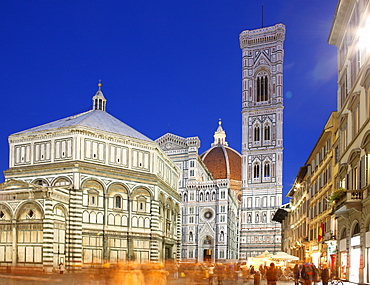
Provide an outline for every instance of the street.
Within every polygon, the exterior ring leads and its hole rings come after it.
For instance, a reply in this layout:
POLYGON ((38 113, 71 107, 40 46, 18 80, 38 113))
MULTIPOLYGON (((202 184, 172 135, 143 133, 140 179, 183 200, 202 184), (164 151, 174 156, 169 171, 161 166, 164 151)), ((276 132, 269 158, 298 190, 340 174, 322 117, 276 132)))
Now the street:
MULTIPOLYGON (((119 285, 125 285, 120 283, 113 283, 109 281, 101 275, 94 274, 74 273, 67 273, 63 274, 56 274, 33 276, 16 275, 8 274, 0 274, 0 285, 16 285, 20 284, 25 285, 41 285, 58 284, 65 285, 63 284, 74 285, 119 285)), ((194 285, 209 284, 209 280, 204 280, 204 282, 190 283, 186 282, 182 277, 178 279, 171 279, 167 280, 167 285, 173 285, 188 284, 194 285)), ((225 280, 222 285, 229 285, 233 284, 244 285, 254 285, 253 279, 249 279, 245 280, 239 280, 235 281, 225 280)), ((292 285, 295 283, 291 281, 278 281, 277 284, 280 285, 292 285)), ((261 280, 260 285, 266 285, 266 280, 261 280)), ((124 284, 127 285, 132 285, 130 284, 124 284)), ((140 285, 138 284, 132 284, 135 285, 140 285)))

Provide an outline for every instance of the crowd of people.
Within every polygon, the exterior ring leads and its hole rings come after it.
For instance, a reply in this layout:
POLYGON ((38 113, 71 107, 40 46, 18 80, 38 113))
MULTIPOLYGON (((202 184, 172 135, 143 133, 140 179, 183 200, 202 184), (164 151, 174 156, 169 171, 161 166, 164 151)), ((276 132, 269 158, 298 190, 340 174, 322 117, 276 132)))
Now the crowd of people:
POLYGON ((260 265, 255 268, 253 265, 247 266, 246 264, 234 263, 181 263, 172 268, 168 268, 170 272, 169 278, 179 278, 183 280, 182 284, 208 284, 212 285, 235 284, 235 281, 241 281, 242 284, 251 279, 253 280, 254 285, 260 285, 263 279, 267 280, 267 285, 276 285, 277 280, 286 281, 294 281, 296 285, 316 285, 317 282, 322 281, 322 285, 327 285, 330 278, 330 276, 328 268, 324 263, 319 270, 313 263, 305 263, 297 264, 293 267, 284 267, 276 266, 274 262, 272 262, 267 266, 260 265))
MULTIPOLYGON (((313 263, 305 263, 297 264, 293 267, 283 267, 277 266, 272 261, 269 266, 263 265, 255 266, 236 262, 222 263, 217 263, 207 262, 201 263, 179 262, 172 260, 168 260, 164 263, 159 262, 143 263, 128 262, 114 265, 106 266, 89 278, 97 280, 105 279, 104 284, 113 285, 117 284, 134 285, 163 285, 174 284, 197 285, 218 285, 247 284, 261 285, 261 280, 266 280, 267 285, 276 285, 277 281, 294 281, 296 285, 316 285, 317 281, 322 281, 322 285, 327 285, 330 277, 329 271, 326 265, 322 265, 319 270, 313 263)), ((64 265, 60 264, 60 273, 63 274, 64 270, 64 265)))

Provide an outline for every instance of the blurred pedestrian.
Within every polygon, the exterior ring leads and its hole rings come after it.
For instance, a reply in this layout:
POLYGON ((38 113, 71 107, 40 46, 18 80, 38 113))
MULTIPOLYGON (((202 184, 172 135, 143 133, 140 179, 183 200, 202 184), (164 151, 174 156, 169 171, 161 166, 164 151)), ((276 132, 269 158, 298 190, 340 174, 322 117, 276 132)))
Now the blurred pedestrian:
POLYGON ((269 265, 271 266, 266 270, 266 273, 267 285, 276 285, 277 277, 277 271, 274 263, 273 262, 269 265))
POLYGON ((312 285, 312 281, 314 280, 315 270, 314 265, 310 263, 306 262, 302 264, 301 271, 301 277, 303 278, 304 282, 305 285, 312 285))
POLYGON ((328 283, 330 276, 329 270, 326 264, 323 264, 322 269, 320 275, 321 275, 322 285, 328 285, 328 283))
POLYGON ((296 264, 293 269, 293 273, 295 285, 299 285, 299 279, 300 275, 299 266, 300 265, 296 264))
POLYGON ((65 268, 63 263, 62 261, 59 265, 59 268, 60 274, 63 274, 65 270, 65 268))
POLYGON ((254 285, 260 285, 261 275, 259 271, 256 271, 254 274, 254 285))

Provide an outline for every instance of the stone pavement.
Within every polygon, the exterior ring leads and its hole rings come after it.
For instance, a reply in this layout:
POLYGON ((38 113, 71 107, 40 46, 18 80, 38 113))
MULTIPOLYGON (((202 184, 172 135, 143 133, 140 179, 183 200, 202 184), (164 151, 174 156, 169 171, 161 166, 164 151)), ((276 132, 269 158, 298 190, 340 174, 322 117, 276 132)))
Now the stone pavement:
MULTIPOLYGON (((66 273, 62 274, 49 274, 28 276, 22 275, 4 274, 0 274, 0 285, 49 285, 53 284, 68 285, 140 285, 138 284, 114 284, 100 274, 88 273, 66 273)), ((222 284, 218 284, 217 280, 214 282, 210 283, 208 279, 200 280, 196 282, 191 281, 184 278, 174 279, 169 278, 167 281, 167 285, 254 285, 253 279, 225 280, 222 284)), ((294 281, 277 281, 277 285, 294 285, 294 281)), ((343 282, 343 285, 356 285, 356 283, 347 282, 343 282)), ((260 285, 267 285, 266 280, 261 280, 260 285)), ((316 285, 323 285, 319 281, 316 285)))

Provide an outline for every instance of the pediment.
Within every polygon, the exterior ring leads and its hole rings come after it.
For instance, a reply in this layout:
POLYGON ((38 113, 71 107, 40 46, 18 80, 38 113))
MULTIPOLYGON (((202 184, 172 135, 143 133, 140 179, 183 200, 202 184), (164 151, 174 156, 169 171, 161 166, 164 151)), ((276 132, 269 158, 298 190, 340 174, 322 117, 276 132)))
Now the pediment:
POLYGON ((255 62, 255 67, 260 66, 270 66, 270 60, 268 56, 263 52, 264 53, 259 53, 257 57, 256 55, 255 62))
POLYGON ((204 236, 208 235, 212 237, 216 236, 215 235, 215 231, 214 230, 208 222, 204 224, 201 228, 199 234, 200 236, 204 236))

